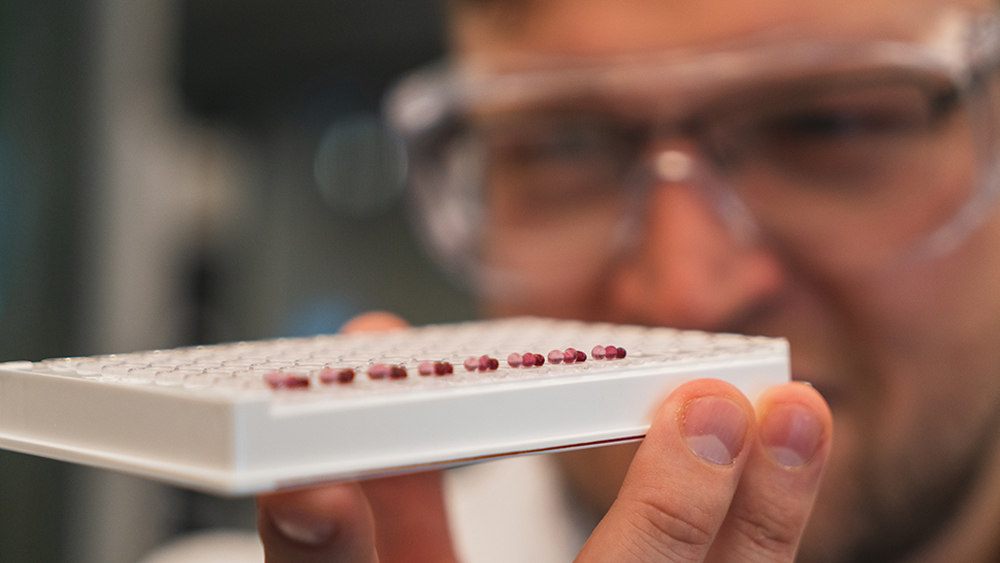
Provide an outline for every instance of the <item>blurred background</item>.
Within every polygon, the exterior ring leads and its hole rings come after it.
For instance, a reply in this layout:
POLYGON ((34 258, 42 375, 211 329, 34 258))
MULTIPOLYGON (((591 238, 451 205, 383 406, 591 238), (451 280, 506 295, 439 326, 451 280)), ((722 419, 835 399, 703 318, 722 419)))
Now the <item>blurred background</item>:
MULTIPOLYGON (((418 324, 470 318, 473 306, 428 263, 412 235, 400 194, 402 165, 395 157, 396 147, 379 134, 379 108, 385 90, 402 72, 438 58, 443 50, 439 8, 433 0, 76 0, 3 0, 0 4, 0 361, 83 355, 334 331, 356 312, 389 309, 418 324)), ((0 561, 129 562, 177 535, 202 529, 254 528, 252 500, 214 498, 116 474, 0 451, 0 561)))

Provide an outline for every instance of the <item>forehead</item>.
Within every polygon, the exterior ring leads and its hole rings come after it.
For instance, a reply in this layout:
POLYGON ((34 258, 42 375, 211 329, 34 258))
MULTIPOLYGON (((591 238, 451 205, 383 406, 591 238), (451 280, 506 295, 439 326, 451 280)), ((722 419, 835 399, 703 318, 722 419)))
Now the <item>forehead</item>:
POLYGON ((984 11, 994 4, 989 0, 757 0, 751 3, 745 0, 497 0, 490 2, 470 2, 471 6, 456 10, 453 29, 454 44, 461 54, 489 56, 496 53, 525 51, 564 55, 602 56, 731 42, 743 37, 768 33, 795 38, 831 36, 841 38, 915 40, 929 32, 945 10, 957 8, 984 11))

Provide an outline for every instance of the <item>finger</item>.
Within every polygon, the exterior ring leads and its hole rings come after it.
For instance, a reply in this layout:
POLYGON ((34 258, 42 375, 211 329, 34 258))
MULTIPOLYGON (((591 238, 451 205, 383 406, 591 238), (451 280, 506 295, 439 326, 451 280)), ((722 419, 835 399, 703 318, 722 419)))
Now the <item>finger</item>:
POLYGON ((456 560, 451 543, 444 501, 441 472, 425 472, 365 481, 362 485, 373 511, 376 524, 376 544, 380 560, 385 563, 420 561, 448 562, 456 560))
POLYGON ((257 517, 258 531, 264 547, 266 562, 271 563, 296 562, 377 562, 371 510, 360 487, 354 483, 321 486, 314 488, 260 495, 257 500, 258 508, 257 517))
POLYGON ((758 431, 732 505, 711 552, 711 560, 731 561, 736 553, 740 561, 792 561, 813 505, 819 485, 823 467, 828 456, 832 433, 832 417, 826 403, 816 391, 807 385, 793 383, 770 389, 758 401, 758 431))
POLYGON ((715 380, 700 380, 680 386, 658 409, 647 435, 636 454, 617 499, 586 544, 577 561, 701 561, 706 557, 728 510, 748 454, 748 445, 754 431, 754 412, 749 402, 733 385, 715 380))
POLYGON ((361 314, 349 320, 341 329, 342 333, 369 332, 393 330, 409 327, 408 323, 400 317, 391 313, 380 311, 375 311, 361 314))

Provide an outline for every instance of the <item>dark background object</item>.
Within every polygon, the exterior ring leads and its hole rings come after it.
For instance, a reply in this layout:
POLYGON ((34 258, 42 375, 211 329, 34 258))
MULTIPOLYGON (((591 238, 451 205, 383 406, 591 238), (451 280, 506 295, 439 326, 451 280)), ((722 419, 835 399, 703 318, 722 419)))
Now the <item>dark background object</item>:
MULTIPOLYGON (((336 157, 317 158, 324 139, 347 138, 376 124, 384 91, 402 72, 442 56, 442 28, 439 3, 429 0, 153 0, 137 3, 116 0, 9 0, 0 4, 0 362, 332 331, 353 314, 370 309, 392 309, 417 324, 467 318, 475 313, 468 297, 456 291, 425 258, 410 231, 406 211, 384 161, 374 161, 378 174, 343 176, 336 157), (318 169, 334 171, 316 181, 318 169)), ((219 526, 253 529, 253 501, 219 499, 84 468, 0 450, 0 561, 130 562, 176 534, 219 526)))

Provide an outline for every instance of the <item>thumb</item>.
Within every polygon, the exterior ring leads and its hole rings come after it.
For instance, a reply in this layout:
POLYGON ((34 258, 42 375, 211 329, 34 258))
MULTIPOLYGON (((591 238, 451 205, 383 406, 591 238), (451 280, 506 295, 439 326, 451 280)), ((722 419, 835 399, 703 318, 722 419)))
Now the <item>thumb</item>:
MULTIPOLYGON (((299 561, 380 561, 387 563, 406 561, 455 561, 447 525, 440 471, 368 480, 361 483, 339 483, 292 491, 262 495, 258 499, 258 526, 268 562, 299 561)), ((402 328, 408 325, 397 316, 381 311, 356 316, 342 328, 345 333, 382 331, 402 328)))
MULTIPOLYGON (((373 511, 376 524, 377 551, 382 562, 389 563, 415 561, 431 561, 442 562, 455 560, 448 527, 441 472, 435 471, 369 480, 360 483, 373 511)), ((395 330, 408 326, 405 320, 391 313, 376 311, 357 316, 342 327, 342 332, 351 333, 395 330)))
POLYGON ((341 483, 305 489, 258 495, 258 530, 268 563, 295 562, 377 562, 371 509, 360 487, 355 483, 341 483))

